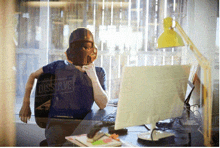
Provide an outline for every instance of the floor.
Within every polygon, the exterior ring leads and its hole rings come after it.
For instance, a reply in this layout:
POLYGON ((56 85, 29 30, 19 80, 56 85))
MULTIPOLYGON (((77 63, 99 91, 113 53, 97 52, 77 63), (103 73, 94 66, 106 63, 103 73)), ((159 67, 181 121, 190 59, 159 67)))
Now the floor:
POLYGON ((20 123, 16 123, 16 146, 33 146, 38 147, 41 141, 45 139, 44 133, 44 129, 43 129, 39 127, 35 124, 28 124, 20 123))
POLYGON ((34 116, 31 116, 31 117, 30 121, 26 124, 20 121, 20 120, 17 113, 15 116, 16 118, 16 146, 20 147, 21 145, 22 147, 31 146, 38 147, 40 142, 45 139, 44 130, 45 129, 41 128, 37 125, 36 124, 34 116))

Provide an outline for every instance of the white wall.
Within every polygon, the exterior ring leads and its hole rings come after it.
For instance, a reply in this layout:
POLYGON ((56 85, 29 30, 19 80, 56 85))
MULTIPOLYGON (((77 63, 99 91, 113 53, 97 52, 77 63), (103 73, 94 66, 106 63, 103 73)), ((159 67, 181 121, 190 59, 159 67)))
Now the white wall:
MULTIPOLYGON (((212 89, 213 93, 219 92, 219 88, 215 84, 219 82, 219 67, 218 69, 219 62, 215 62, 220 60, 219 59, 219 46, 216 45, 216 41, 217 19, 219 11, 217 10, 219 9, 218 4, 218 0, 189 0, 188 3, 187 11, 188 21, 187 33, 190 38, 196 46, 201 53, 211 62, 212 74, 212 89)), ((218 95, 213 95, 213 111, 219 111, 219 99, 218 95)), ((201 100, 199 100, 199 98, 193 98, 194 100, 192 101, 194 104, 200 102, 201 104, 201 100)), ((201 71, 200 81, 204 82, 203 81, 203 74, 201 71)))
POLYGON ((214 70, 214 64, 215 54, 218 49, 216 45, 216 32, 217 16, 218 8, 217 4, 217 0, 191 0, 189 1, 188 2, 188 26, 189 24, 188 31, 188 35, 199 50, 212 64, 212 78, 215 79, 219 79, 218 72, 218 71, 214 70))

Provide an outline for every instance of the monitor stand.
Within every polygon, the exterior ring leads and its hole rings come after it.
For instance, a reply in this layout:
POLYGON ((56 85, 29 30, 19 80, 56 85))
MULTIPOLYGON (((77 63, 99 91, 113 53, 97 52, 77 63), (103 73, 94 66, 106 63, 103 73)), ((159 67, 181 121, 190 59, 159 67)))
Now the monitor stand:
POLYGON ((151 130, 145 133, 142 133, 138 134, 138 138, 143 140, 152 141, 157 141, 161 139, 171 137, 175 135, 176 134, 164 131, 158 130, 153 130, 156 126, 156 122, 155 124, 151 124, 151 130), (153 133, 151 136, 152 131, 153 133))

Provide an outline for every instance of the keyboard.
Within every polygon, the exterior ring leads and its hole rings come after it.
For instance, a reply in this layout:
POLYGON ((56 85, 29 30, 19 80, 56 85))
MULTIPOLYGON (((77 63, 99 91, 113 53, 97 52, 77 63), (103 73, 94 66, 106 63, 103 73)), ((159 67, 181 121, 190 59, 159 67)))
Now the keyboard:
POLYGON ((109 106, 113 106, 117 107, 118 103, 118 99, 111 99, 108 103, 109 106))
POLYGON ((111 113, 104 116, 101 120, 104 125, 114 125, 115 123, 117 110, 116 110, 111 113))
POLYGON ((102 123, 103 126, 108 127, 108 132, 111 134, 116 133, 114 134, 122 135, 127 134, 127 131, 129 131, 125 128, 117 130, 114 129, 116 117, 117 110, 114 110, 112 113, 108 114, 101 119, 102 123))

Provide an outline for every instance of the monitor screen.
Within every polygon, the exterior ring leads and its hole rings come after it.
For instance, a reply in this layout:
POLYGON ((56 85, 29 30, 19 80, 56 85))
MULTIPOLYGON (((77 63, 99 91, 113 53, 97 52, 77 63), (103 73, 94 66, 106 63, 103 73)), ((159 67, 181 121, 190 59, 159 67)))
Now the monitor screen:
POLYGON ((125 67, 123 68, 122 79, 120 87, 118 106, 116 117, 115 125, 115 129, 119 129, 132 126, 147 124, 154 124, 161 120, 169 119, 181 116, 183 110, 185 97, 190 70, 190 65, 166 65, 164 66, 143 66, 125 67))

